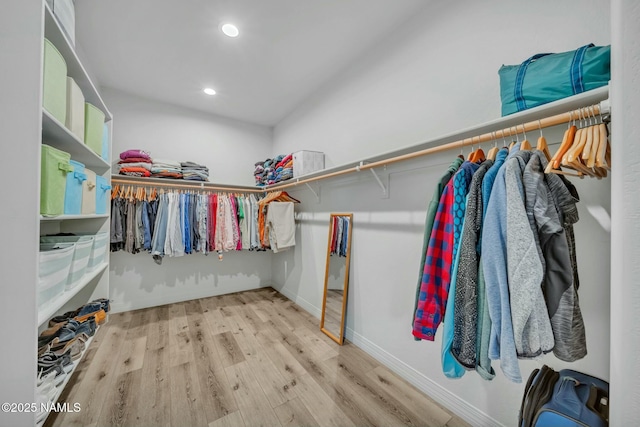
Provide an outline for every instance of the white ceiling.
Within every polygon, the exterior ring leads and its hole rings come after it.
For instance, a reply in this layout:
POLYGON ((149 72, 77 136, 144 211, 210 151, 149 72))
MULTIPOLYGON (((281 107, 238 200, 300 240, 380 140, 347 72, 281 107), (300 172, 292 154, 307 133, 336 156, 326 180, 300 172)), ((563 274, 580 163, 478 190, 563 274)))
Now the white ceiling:
POLYGON ((95 1, 76 1, 76 40, 100 84, 142 96, 253 123, 271 126, 277 124, 301 102, 356 59, 374 49, 376 45, 429 3, 424 0, 120 0, 95 1), (240 36, 234 39, 224 36, 218 28, 222 22, 233 22, 240 28, 240 36), (213 97, 202 94, 203 87, 212 87, 219 93, 213 97))

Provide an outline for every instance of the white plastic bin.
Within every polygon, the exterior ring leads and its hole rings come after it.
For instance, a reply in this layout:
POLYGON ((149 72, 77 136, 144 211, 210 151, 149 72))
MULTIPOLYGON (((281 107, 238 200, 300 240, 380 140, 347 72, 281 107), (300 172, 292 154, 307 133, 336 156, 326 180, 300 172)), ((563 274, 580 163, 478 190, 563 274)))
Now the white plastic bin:
POLYGON ((93 270, 106 261, 107 254, 108 250, 109 240, 109 232, 102 232, 95 234, 94 241, 90 256, 89 258, 88 271, 92 271, 93 270))
POLYGON ((75 47, 75 15, 74 0, 47 0, 47 1, 55 16, 71 42, 75 47))
POLYGON ((71 290, 77 286, 86 272, 94 242, 94 236, 85 236, 40 236, 40 243, 75 243, 75 249, 67 282, 65 286, 65 290, 71 290))
POLYGON ((324 161, 324 153, 312 151, 300 151, 293 153, 293 178, 298 177, 318 171, 324 169, 325 166, 324 161))
POLYGON ((39 277, 37 291, 37 299, 39 308, 45 305, 63 293, 66 285, 71 267, 75 247, 75 243, 46 243, 40 244, 39 269, 39 277))

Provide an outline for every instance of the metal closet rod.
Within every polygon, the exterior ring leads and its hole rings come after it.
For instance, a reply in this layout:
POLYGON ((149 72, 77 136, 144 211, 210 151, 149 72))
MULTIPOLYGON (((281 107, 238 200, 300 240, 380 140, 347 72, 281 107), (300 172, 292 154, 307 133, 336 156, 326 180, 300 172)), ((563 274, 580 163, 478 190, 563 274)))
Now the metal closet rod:
MULTIPOLYGON (((563 124, 586 117, 600 115, 601 110, 600 103, 576 109, 567 112, 528 122, 486 133, 413 152, 369 163, 362 162, 358 165, 341 170, 304 179, 300 179, 293 182, 271 185, 264 191, 276 191, 320 180, 384 166, 453 149, 460 149, 465 146, 476 145, 484 142, 497 141, 502 138, 503 132, 506 137, 511 137, 515 135, 540 129, 547 128, 563 124)), ((607 109, 602 109, 604 114, 607 109)))

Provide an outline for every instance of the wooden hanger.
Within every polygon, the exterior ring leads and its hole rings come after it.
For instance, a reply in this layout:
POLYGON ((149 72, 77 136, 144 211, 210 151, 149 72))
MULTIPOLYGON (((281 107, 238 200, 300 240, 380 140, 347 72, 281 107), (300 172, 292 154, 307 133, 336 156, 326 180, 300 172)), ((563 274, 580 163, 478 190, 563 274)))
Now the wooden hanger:
POLYGON ((584 176, 582 172, 578 171, 577 174, 560 170, 561 160, 573 143, 577 132, 577 128, 575 124, 569 126, 565 132, 560 146, 549 162, 545 169, 545 173, 551 173, 569 176, 576 176, 581 178, 584 176))
POLYGON ((561 161, 563 156, 572 144, 577 131, 577 127, 575 125, 571 125, 565 132, 562 142, 560 146, 552 158, 545 170, 546 173, 548 173, 553 169, 559 169, 561 161))
MULTIPOLYGON (((597 128, 597 123, 592 125, 591 120, 595 115, 591 115, 589 120, 591 129, 590 134, 591 137, 587 139, 587 141, 581 153, 577 153, 582 158, 584 164, 588 164, 588 160, 590 156, 593 146, 599 144, 599 131, 597 128)), ((589 108, 593 111, 593 106, 589 108)))
POLYGON ((476 149, 478 150, 475 150, 472 156, 470 161, 473 163, 477 163, 481 162, 485 160, 485 155, 484 151, 480 148, 476 149))
POLYGON ((581 129, 580 138, 576 138, 577 143, 574 141, 572 148, 567 152, 563 158, 562 165, 566 166, 590 176, 595 177, 600 176, 597 172, 589 168, 583 163, 580 155, 589 141, 593 139, 593 126, 581 129))
POLYGON ((536 149, 542 152, 545 156, 548 162, 551 160, 551 155, 549 151, 547 142, 544 136, 542 134, 538 139, 536 147, 536 149))
POLYGON ((495 161, 498 151, 499 153, 499 149, 496 144, 495 146, 491 148, 487 154, 487 159, 494 161, 495 161))
MULTIPOLYGON (((527 138, 524 124, 522 125, 523 131, 524 140, 521 144, 520 150, 531 150, 532 148, 530 143, 527 138)), ((517 131, 517 126, 516 129, 517 131)))
POLYGON ((111 196, 111 200, 115 199, 117 197, 120 187, 120 185, 119 184, 115 184, 112 189, 111 196))
MULTIPOLYGON (((598 149, 596 156, 596 167, 604 168, 610 170, 611 166, 610 151, 610 143, 608 138, 606 135, 606 126, 605 124, 604 131, 605 138, 601 140, 601 143, 598 149)), ((601 131, 601 137, 602 135, 602 129, 601 131)))
MULTIPOLYGON (((602 141, 602 136, 601 127, 604 124, 599 124, 595 126, 593 137, 593 142, 588 152, 586 152, 586 146, 585 148, 585 152, 583 152, 583 159, 588 167, 593 168, 596 166, 596 158, 598 149, 602 141)), ((604 136, 606 140, 606 129, 604 136)))

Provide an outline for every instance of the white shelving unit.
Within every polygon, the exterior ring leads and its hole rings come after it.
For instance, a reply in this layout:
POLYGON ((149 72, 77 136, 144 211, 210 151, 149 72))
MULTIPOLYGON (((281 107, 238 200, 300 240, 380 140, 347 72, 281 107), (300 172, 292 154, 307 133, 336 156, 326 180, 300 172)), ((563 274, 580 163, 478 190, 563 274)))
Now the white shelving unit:
POLYGON ((95 153, 72 133, 61 123, 47 111, 43 108, 43 140, 49 143, 64 151, 73 153, 73 159, 87 165, 91 165, 96 172, 102 173, 110 168, 110 164, 95 153))
POLYGON ((73 289, 66 291, 53 300, 48 302, 46 306, 38 312, 38 327, 43 326, 51 318, 68 302, 105 270, 109 266, 108 262, 104 262, 85 274, 77 285, 73 289))
MULTIPOLYGON (((97 327, 94 335, 89 338, 85 344, 85 348, 80 357, 76 360, 72 362, 73 367, 69 372, 64 374, 65 376, 63 381, 56 389, 56 396, 54 401, 58 401, 57 400, 73 375, 75 371, 86 354, 95 336, 98 332, 99 327, 97 327)), ((39 427, 43 425, 46 421, 47 417, 44 417, 40 422, 36 423, 36 426, 39 427)))
MULTIPOLYGON (((104 113, 110 137, 112 133, 112 117, 91 79, 79 59, 72 45, 45 0, 42 0, 44 11, 43 39, 47 38, 58 50, 66 62, 68 76, 72 77, 81 89, 86 102, 93 104, 104 113)), ((71 290, 64 292, 37 309, 37 324, 35 328, 39 332, 47 327, 48 320, 57 314, 72 310, 93 299, 109 296, 109 277, 108 273, 109 261, 108 255, 105 262, 85 274, 78 285, 71 290)), ((110 182, 111 168, 109 159, 103 159, 41 106, 42 133, 41 142, 71 154, 71 159, 83 163, 86 167, 110 182)), ((74 215, 44 216, 37 214, 40 235, 60 233, 88 233, 109 232, 110 212, 106 214, 74 215)), ((73 372, 66 375, 63 383, 58 389, 54 402, 58 400, 73 372)), ((81 359, 73 363, 75 370, 81 359)), ((37 393, 34 383, 34 395, 37 393)), ((42 425, 46 420, 36 425, 42 425)), ((90 341, 86 344, 89 348, 90 341)))
POLYGON ((88 214, 84 215, 80 214, 81 215, 70 215, 48 216, 40 216, 40 220, 43 221, 53 222, 58 221, 79 220, 84 219, 105 219, 111 216, 108 214, 88 214))

